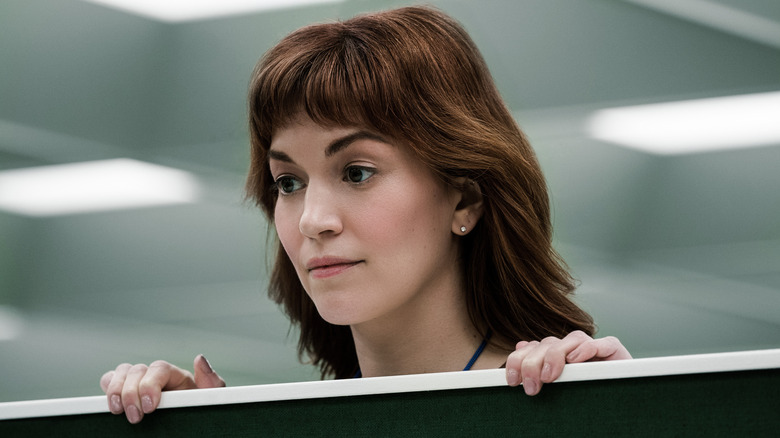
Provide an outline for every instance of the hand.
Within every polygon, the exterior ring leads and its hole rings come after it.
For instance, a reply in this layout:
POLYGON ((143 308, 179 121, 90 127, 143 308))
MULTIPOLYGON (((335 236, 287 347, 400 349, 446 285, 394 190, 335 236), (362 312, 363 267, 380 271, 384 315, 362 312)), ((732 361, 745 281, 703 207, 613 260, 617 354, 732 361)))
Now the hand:
POLYGON ((616 337, 609 337, 594 339, 581 331, 574 331, 562 339, 551 337, 546 338, 541 341, 521 341, 516 346, 516 350, 508 356, 506 367, 506 373, 507 383, 511 386, 516 386, 522 382, 526 394, 531 395, 537 394, 541 388, 542 384, 552 382, 560 376, 566 363, 575 363, 591 361, 631 359, 631 355, 616 337))
POLYGON ((130 423, 137 423, 141 421, 144 415, 153 412, 159 405, 162 391, 222 387, 226 386, 224 380, 216 374, 206 359, 201 354, 194 359, 194 374, 163 361, 156 361, 148 366, 142 364, 132 365, 126 363, 118 366, 115 370, 105 373, 100 380, 101 389, 106 393, 110 411, 115 414, 120 414, 124 412, 130 423))

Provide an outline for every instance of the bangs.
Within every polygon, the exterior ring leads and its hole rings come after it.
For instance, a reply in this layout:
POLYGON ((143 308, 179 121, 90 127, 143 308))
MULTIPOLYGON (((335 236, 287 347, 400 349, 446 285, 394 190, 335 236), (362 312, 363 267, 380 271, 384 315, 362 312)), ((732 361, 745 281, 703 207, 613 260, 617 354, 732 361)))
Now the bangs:
POLYGON ((348 30, 344 25, 311 26, 300 30, 269 52, 259 65, 255 77, 250 113, 262 147, 268 149, 274 133, 286 126, 296 115, 303 112, 318 124, 363 127, 394 137, 392 124, 384 122, 393 113, 388 104, 393 98, 386 90, 398 89, 401 84, 389 84, 386 79, 399 76, 387 71, 390 65, 375 57, 377 51, 348 30), (384 114, 377 114, 377 109, 384 109, 384 114))

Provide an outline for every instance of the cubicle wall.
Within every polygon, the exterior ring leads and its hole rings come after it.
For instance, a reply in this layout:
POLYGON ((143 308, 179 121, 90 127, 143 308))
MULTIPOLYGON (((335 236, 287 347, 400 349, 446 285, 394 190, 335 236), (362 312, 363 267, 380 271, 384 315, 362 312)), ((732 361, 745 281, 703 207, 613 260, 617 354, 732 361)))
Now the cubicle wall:
POLYGON ((506 387, 503 370, 492 370, 239 387, 164 393, 160 409, 135 426, 127 423, 123 416, 110 415, 103 396, 52 400, 0 403, 0 436, 367 436, 490 436, 580 436, 597 435, 618 436, 778 436, 780 432, 780 349, 745 352, 683 356, 567 365, 559 381, 545 386, 538 396, 529 397, 519 388, 506 387))

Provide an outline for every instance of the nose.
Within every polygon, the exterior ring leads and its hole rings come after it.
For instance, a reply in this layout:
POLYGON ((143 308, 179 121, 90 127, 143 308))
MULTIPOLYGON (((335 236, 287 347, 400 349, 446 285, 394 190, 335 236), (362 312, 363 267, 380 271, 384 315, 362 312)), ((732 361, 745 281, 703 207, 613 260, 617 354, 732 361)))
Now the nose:
POLYGON ((342 232, 343 226, 335 198, 326 188, 318 187, 310 183, 306 190, 303 211, 300 218, 299 227, 300 232, 305 236, 311 239, 319 239, 328 235, 336 235, 342 232))

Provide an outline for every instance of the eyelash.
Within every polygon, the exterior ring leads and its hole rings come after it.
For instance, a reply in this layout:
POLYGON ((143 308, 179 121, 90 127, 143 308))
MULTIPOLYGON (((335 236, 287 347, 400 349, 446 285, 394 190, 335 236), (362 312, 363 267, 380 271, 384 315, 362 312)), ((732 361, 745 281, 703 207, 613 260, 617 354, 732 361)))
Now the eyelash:
POLYGON ((371 167, 354 165, 348 165, 344 170, 344 176, 342 180, 349 183, 358 185, 359 184, 363 184, 372 177, 376 174, 377 170, 371 167), (356 170, 370 174, 366 178, 360 181, 353 181, 349 178, 350 171, 354 171, 352 170, 356 170))
MULTIPOLYGON (((375 168, 364 166, 350 165, 345 167, 342 181, 355 185, 360 185, 364 184, 375 175, 377 170, 375 168), (365 173, 369 174, 365 178, 359 181, 352 181, 349 173, 356 170, 360 171, 362 177, 365 173)), ((294 194, 305 187, 305 184, 298 180, 295 176, 289 175, 280 175, 274 182, 271 187, 271 189, 276 195, 289 196, 294 194), (297 181, 301 186, 291 191, 284 191, 281 185, 292 181, 297 181)))
POLYGON ((295 194, 295 192, 306 186, 295 177, 291 175, 280 175, 274 182, 271 188, 276 195, 287 196, 295 194), (287 192, 282 189, 282 185, 288 181, 298 181, 301 187, 291 192, 287 192))

